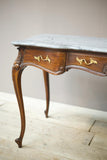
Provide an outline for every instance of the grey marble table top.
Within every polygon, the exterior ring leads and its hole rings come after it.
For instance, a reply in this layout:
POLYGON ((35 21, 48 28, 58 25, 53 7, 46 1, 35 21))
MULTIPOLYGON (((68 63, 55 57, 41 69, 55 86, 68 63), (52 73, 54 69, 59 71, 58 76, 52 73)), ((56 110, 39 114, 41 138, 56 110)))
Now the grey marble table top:
POLYGON ((25 40, 18 41, 12 42, 13 45, 18 46, 34 46, 41 47, 61 49, 69 49, 82 50, 91 51, 102 52, 107 53, 107 39, 105 38, 86 37, 75 36, 67 35, 54 35, 48 34, 44 34, 42 35, 38 35, 25 40))

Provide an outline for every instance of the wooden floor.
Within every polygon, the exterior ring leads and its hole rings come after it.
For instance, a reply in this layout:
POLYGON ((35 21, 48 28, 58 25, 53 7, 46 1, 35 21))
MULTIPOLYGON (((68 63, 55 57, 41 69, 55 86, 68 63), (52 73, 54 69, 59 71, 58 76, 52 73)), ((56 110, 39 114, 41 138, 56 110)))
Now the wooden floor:
POLYGON ((30 98, 24 97, 25 104, 25 108, 27 120, 26 132, 24 138, 23 144, 23 148, 19 149, 13 140, 18 137, 20 132, 20 122, 18 106, 14 95, 4 93, 0 93, 0 160, 107 160, 107 113, 99 111, 81 108, 76 106, 72 106, 58 103, 51 102, 50 107, 50 113, 49 111, 50 118, 46 119, 43 112, 45 108, 45 101, 37 99, 30 98))

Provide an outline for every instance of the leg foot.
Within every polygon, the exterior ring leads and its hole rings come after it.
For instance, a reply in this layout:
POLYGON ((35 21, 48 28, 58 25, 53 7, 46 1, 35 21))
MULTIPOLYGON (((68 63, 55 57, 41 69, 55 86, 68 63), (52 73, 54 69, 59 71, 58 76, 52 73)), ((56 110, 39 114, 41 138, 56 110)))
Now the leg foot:
POLYGON ((19 148, 22 148, 22 139, 21 138, 17 138, 16 140, 15 138, 15 141, 18 145, 19 148))
POLYGON ((44 112, 45 113, 45 117, 48 118, 48 113, 46 109, 44 112))

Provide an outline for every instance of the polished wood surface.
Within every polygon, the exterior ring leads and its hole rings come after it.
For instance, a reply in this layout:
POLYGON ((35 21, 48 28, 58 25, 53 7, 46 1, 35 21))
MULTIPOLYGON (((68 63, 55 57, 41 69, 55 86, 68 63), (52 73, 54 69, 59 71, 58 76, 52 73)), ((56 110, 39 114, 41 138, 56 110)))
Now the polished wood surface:
POLYGON ((24 50, 23 65, 29 66, 27 65, 35 66, 48 72, 52 74, 60 74, 64 72, 65 66, 65 62, 66 58, 65 60, 66 55, 64 51, 56 50, 47 49, 39 48, 35 47, 34 49, 33 47, 27 48, 27 46, 24 50), (47 55, 48 56, 50 60, 50 64, 49 61, 43 61, 41 58, 39 62, 37 59, 34 58, 37 57, 40 56, 44 59, 46 59, 47 55))
POLYGON ((83 52, 79 51, 78 52, 76 51, 71 51, 67 53, 66 67, 64 68, 69 69, 74 68, 84 70, 91 73, 101 76, 106 76, 107 74, 107 54, 105 53, 93 52, 81 51, 83 52), (97 61, 97 64, 93 64, 87 65, 84 63, 84 60, 82 64, 79 63, 76 58, 78 57, 80 59, 85 59, 87 63, 90 63, 90 58, 94 60, 95 61, 97 61))
POLYGON ((22 142, 25 130, 25 116, 23 100, 21 88, 21 74, 25 67, 30 66, 34 66, 39 68, 43 70, 44 81, 45 85, 46 97, 46 105, 45 116, 48 117, 49 105, 50 98, 49 85, 49 73, 56 75, 62 74, 72 68, 84 70, 91 73, 101 76, 107 76, 107 52, 101 52, 91 51, 76 49, 77 50, 72 49, 52 48, 31 46, 23 45, 19 45, 18 50, 19 50, 17 59, 14 63, 12 71, 13 80, 15 91, 17 98, 19 106, 21 121, 21 130, 19 138, 15 140, 19 147, 22 147, 22 142))
POLYGON ((44 79, 45 86, 46 96, 46 110, 43 112, 45 112, 46 118, 48 118, 49 106, 50 99, 50 95, 49 82, 49 73, 45 71, 43 71, 44 79))
POLYGON ((20 51, 19 49, 19 53, 17 58, 13 66, 12 71, 12 75, 14 87, 17 99, 19 106, 20 115, 21 119, 21 130, 19 138, 18 137, 15 141, 18 145, 20 149, 22 146, 22 140, 24 135, 25 129, 25 114, 23 100, 22 94, 21 83, 21 79, 22 71, 23 71, 25 67, 21 67, 21 63, 22 57, 23 56, 20 51))

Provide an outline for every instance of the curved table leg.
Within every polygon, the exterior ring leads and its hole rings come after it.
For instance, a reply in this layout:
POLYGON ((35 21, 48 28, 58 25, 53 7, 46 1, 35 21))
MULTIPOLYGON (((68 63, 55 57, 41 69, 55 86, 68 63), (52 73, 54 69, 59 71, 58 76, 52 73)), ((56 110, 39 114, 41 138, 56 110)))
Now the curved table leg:
POLYGON ((25 116, 24 107, 22 94, 21 85, 21 75, 24 68, 20 68, 20 65, 16 64, 15 63, 12 69, 12 75, 14 87, 15 91, 19 106, 21 121, 21 130, 19 138, 18 137, 15 141, 18 145, 19 148, 23 147, 22 146, 22 142, 25 130, 25 116))
POLYGON ((49 84, 49 73, 45 71, 43 71, 44 79, 45 86, 46 98, 46 110, 44 111, 45 113, 46 118, 48 118, 49 107, 50 97, 49 84))

